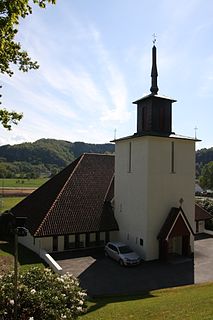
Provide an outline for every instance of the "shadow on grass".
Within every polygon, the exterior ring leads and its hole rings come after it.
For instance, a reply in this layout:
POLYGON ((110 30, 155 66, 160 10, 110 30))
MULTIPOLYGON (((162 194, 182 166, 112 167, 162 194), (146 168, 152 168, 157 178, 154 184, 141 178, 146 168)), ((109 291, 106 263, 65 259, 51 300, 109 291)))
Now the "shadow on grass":
POLYGON ((107 305, 112 303, 123 302, 127 301, 130 302, 130 301, 154 298, 156 297, 149 292, 145 292, 141 294, 134 296, 127 295, 117 296, 110 296, 99 298, 90 298, 89 297, 88 302, 92 303, 92 305, 88 307, 87 314, 95 311, 107 305))
MULTIPOLYGON (((18 244, 18 259, 19 263, 21 266, 28 265, 39 264, 43 264, 43 261, 37 254, 30 250, 20 244, 18 244)), ((8 241, 10 242, 0 242, 0 251, 2 251, 5 253, 12 255, 14 255, 14 244, 13 240, 8 241)))

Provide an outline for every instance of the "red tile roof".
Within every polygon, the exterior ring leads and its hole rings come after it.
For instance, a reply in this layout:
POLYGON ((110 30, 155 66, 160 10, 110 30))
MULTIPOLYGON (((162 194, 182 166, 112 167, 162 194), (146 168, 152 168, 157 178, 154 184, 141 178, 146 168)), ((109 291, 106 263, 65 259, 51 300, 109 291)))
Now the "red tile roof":
POLYGON ((197 204, 195 204, 195 219, 196 221, 209 220, 213 218, 213 216, 203 208, 197 204))
POLYGON ((113 213, 110 203, 113 193, 114 159, 114 155, 88 154, 83 154, 66 168, 14 207, 11 211, 17 216, 26 216, 28 220, 27 226, 31 234, 37 237, 78 233, 118 230, 118 226, 113 213))

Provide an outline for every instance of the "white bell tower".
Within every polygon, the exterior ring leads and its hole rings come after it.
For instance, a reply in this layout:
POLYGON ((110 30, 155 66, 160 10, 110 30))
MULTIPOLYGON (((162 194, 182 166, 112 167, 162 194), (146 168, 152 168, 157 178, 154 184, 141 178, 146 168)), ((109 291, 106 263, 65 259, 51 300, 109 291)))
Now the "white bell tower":
POLYGON ((137 132, 130 136, 114 140, 115 144, 115 217, 119 226, 119 240, 129 245, 146 260, 160 259, 167 259, 169 254, 190 255, 194 249, 194 222, 195 198, 194 194, 195 176, 195 143, 198 139, 176 135, 172 130, 172 104, 175 100, 167 97, 158 95, 156 48, 154 44, 152 50, 151 94, 150 94, 132 103, 137 104, 137 132), (184 200, 180 206, 180 199, 184 200))

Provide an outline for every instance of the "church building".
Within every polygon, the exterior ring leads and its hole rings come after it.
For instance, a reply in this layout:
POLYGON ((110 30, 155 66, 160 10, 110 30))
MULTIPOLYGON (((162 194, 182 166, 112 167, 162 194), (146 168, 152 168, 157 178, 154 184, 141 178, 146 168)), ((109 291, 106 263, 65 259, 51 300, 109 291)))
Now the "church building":
POLYGON ((27 216, 28 237, 19 240, 26 246, 38 253, 42 250, 49 252, 85 249, 85 248, 102 246, 110 240, 121 241, 127 244, 139 254, 144 260, 165 259, 172 253, 190 257, 194 250, 195 210, 195 145, 196 139, 177 135, 172 130, 172 105, 175 100, 165 96, 158 95, 156 52, 156 48, 153 44, 152 52, 151 93, 133 102, 137 107, 137 129, 133 135, 114 140, 115 146, 115 155, 84 154, 30 195, 10 210, 16 216, 27 216))
POLYGON ((178 135, 172 132, 172 104, 177 100, 164 96, 158 95, 156 52, 156 48, 153 44, 152 52, 151 93, 133 102, 137 107, 137 130, 133 135, 115 140, 115 217, 119 226, 119 239, 128 244, 146 260, 151 260, 161 258, 167 258, 168 254, 176 253, 182 255, 190 255, 194 249, 194 226, 195 198, 194 194, 195 176, 195 139, 178 135))

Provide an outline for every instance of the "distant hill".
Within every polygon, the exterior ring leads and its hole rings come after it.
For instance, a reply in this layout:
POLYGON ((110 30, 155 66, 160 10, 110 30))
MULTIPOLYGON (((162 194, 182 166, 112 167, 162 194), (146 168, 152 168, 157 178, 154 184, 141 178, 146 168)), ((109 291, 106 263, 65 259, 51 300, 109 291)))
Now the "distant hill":
POLYGON ((107 144, 90 144, 82 142, 74 142, 74 143, 62 140, 50 139, 41 139, 31 143, 24 143, 13 145, 8 145, 0 146, 0 177, 4 177, 16 176, 22 175, 23 176, 31 175, 35 176, 44 175, 53 175, 66 166, 83 153, 114 153, 114 145, 109 143, 107 144))
POLYGON ((196 152, 196 163, 198 163, 202 165, 204 165, 212 161, 213 161, 213 147, 212 147, 208 149, 205 148, 201 149, 196 152))
MULTIPOLYGON (((81 142, 71 142, 62 140, 50 139, 41 139, 31 143, 24 143, 13 145, 8 145, 0 146, 0 178, 29 177, 50 176, 55 174, 83 153, 114 153, 114 144, 106 143, 108 144, 93 144, 81 142)), ((196 176, 199 178, 203 165, 213 160, 213 148, 205 149, 207 148, 196 151, 196 176)))

